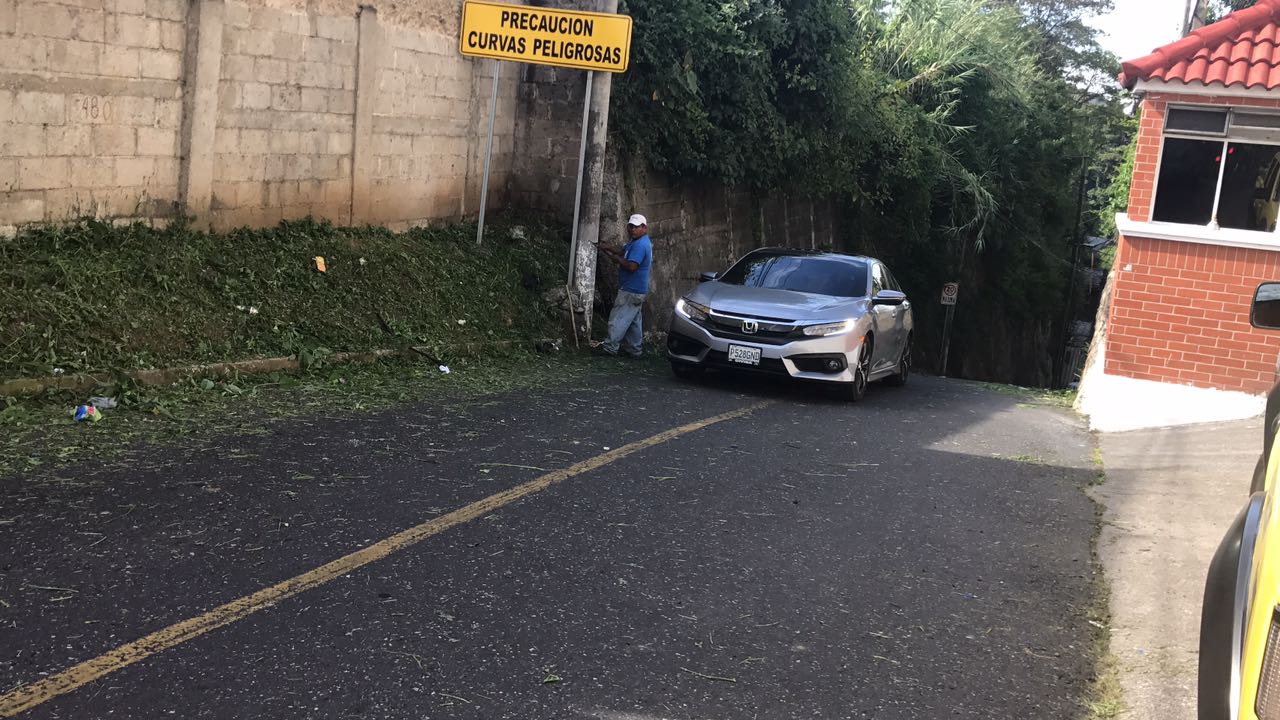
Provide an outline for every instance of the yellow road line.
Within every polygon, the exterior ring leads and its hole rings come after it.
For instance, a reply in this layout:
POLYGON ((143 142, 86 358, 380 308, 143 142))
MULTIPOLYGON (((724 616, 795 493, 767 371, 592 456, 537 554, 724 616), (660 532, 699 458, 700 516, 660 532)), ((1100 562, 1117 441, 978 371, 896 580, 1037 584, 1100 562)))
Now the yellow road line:
POLYGON ((229 624, 386 557, 444 531, 488 514, 498 509, 577 475, 594 470, 642 450, 724 421, 744 416, 769 404, 764 402, 687 424, 617 448, 488 497, 401 532, 314 569, 155 632, 94 658, 0 696, 0 718, 9 718, 151 656, 229 624))

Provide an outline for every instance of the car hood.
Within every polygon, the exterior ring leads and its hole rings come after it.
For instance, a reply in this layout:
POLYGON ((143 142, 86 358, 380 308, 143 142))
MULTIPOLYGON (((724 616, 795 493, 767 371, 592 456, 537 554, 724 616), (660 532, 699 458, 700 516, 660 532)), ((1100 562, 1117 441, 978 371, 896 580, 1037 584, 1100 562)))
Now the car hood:
POLYGON ((812 321, 835 320, 856 317, 864 312, 868 300, 864 298, 844 298, 785 290, 750 287, 711 281, 700 284, 690 295, 689 299, 721 312, 771 318, 790 321, 812 321))

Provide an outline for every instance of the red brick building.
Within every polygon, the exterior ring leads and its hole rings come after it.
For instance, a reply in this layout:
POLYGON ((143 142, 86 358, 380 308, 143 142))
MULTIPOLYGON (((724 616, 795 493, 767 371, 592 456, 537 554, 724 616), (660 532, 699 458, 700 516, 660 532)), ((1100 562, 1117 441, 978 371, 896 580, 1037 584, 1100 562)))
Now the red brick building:
POLYGON ((1250 301, 1259 282, 1280 279, 1280 234, 1276 225, 1280 209, 1280 0, 1261 0, 1256 6, 1234 13, 1144 57, 1124 63, 1120 81, 1141 98, 1141 119, 1128 210, 1116 219, 1120 231, 1103 366, 1106 375, 1255 394, 1269 389, 1275 380, 1280 334, 1253 329, 1249 322, 1250 301))

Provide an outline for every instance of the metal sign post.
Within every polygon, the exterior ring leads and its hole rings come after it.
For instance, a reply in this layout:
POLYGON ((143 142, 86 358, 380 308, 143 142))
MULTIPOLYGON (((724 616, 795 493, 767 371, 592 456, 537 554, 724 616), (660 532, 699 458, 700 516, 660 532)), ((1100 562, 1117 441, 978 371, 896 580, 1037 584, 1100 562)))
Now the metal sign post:
POLYGON ((477 245, 482 243, 488 194, 492 148, 496 115, 496 110, 500 65, 500 61, 494 59, 493 64, 494 68, 491 95, 489 106, 489 119, 484 159, 482 189, 479 207, 479 213, 477 235, 477 245))
POLYGON ((956 303, 958 296, 958 283, 945 283, 940 302, 947 308, 944 323, 944 332, 942 352, 942 362, 940 372, 941 376, 946 377, 949 352, 949 345, 951 336, 956 303))
POLYGON ((575 194, 572 235, 568 266, 567 288, 572 286, 575 273, 579 231, 578 225, 580 213, 588 132, 589 110, 592 92, 594 71, 587 71, 583 108, 580 147, 577 169, 577 178, 575 194))

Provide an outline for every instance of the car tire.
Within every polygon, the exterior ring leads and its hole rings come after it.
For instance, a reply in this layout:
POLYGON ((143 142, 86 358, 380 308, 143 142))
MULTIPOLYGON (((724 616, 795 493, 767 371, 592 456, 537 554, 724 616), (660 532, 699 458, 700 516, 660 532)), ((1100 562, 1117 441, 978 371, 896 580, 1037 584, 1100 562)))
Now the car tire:
POLYGON ((704 368, 687 363, 676 361, 671 361, 670 364, 673 375, 679 379, 687 381, 695 381, 701 379, 704 374, 704 368))
POLYGON ((892 386, 899 387, 905 386, 908 382, 910 374, 911 354, 911 349, 910 338, 904 347, 899 358, 898 367, 894 374, 887 378, 887 383, 892 386))
POLYGON ((842 385, 842 393, 847 401, 854 402, 862 400, 865 396, 869 383, 871 351, 873 347, 871 337, 864 338, 862 346, 859 350, 857 363, 854 369, 854 381, 842 385))

